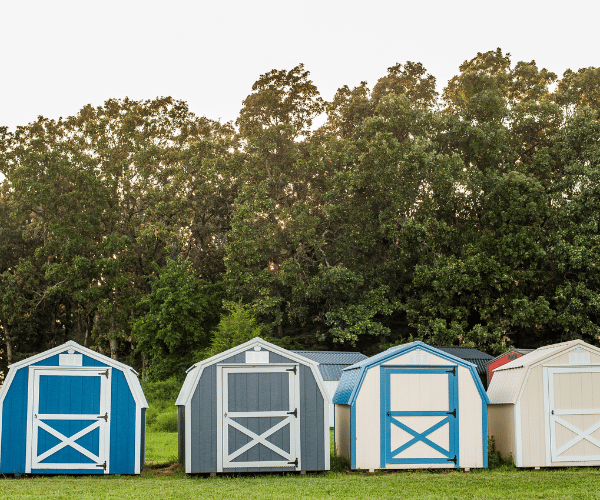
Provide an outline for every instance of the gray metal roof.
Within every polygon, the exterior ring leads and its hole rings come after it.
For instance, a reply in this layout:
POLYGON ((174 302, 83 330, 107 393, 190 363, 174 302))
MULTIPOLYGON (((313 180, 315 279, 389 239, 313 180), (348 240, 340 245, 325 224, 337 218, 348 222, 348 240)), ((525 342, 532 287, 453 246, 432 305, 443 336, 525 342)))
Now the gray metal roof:
POLYGON ((341 377, 343 368, 350 366, 367 358, 368 357, 358 352, 324 351, 290 351, 296 354, 303 356, 320 364, 318 366, 324 381, 338 381, 341 377))
POLYGON ((449 347, 438 347, 438 349, 477 365, 477 372, 480 374, 487 374, 487 365, 494 357, 475 348, 467 347, 455 347, 451 346, 449 347))

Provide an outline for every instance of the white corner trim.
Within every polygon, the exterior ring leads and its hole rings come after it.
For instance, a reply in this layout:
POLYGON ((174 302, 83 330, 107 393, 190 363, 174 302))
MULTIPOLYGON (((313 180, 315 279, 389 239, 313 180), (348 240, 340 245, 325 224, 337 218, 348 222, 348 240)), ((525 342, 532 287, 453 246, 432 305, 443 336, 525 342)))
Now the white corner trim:
POLYGON ((138 406, 136 406, 136 413, 135 436, 135 451, 134 474, 140 474, 141 470, 140 464, 141 456, 141 408, 138 406))
POLYGON ((191 404, 187 404, 189 405, 184 406, 185 430, 185 437, 184 441, 185 451, 185 469, 186 473, 191 473, 191 445, 192 447, 191 438, 191 404))
POLYGON ((522 451, 522 425, 521 414, 520 399, 515 405, 515 412, 514 416, 515 422, 515 432, 516 450, 515 465, 518 467, 522 467, 523 460, 522 451))
POLYGON ((224 422, 223 413, 223 384, 222 367, 217 367, 216 372, 216 397, 217 409, 216 407, 217 416, 216 420, 217 424, 217 472, 223 472, 223 420, 224 422))
POLYGON ((28 388, 27 411, 26 438, 26 452, 25 473, 31 473, 32 457, 33 425, 33 417, 34 395, 33 385, 34 375, 34 367, 29 367, 28 374, 28 388))

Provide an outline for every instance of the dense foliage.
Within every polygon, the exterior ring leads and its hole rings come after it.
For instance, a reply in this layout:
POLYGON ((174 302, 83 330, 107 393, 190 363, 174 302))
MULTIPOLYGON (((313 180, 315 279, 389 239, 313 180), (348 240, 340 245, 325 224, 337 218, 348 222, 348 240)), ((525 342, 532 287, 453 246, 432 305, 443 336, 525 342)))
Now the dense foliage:
POLYGON ((561 78, 531 61, 515 63, 498 48, 464 62, 439 96, 435 79, 420 63, 395 64, 374 86, 341 87, 330 103, 323 100, 303 66, 261 75, 244 102, 236 123, 223 124, 193 115, 185 103, 167 97, 149 101, 111 100, 99 107, 85 106, 77 116, 56 120, 42 118, 13 132, 0 127, 0 216, 0 367, 71 339, 137 366, 154 379, 184 376, 182 368, 204 357, 222 341, 246 334, 230 330, 241 319, 284 347, 315 349, 358 349, 368 354, 417 338, 435 345, 470 345, 495 354, 510 345, 532 347, 578 337, 598 345, 600 337, 600 68, 568 69, 561 78), (238 319, 216 328, 226 311, 222 303, 237 305, 238 319), (316 129, 313 119, 325 115, 325 123, 316 129))

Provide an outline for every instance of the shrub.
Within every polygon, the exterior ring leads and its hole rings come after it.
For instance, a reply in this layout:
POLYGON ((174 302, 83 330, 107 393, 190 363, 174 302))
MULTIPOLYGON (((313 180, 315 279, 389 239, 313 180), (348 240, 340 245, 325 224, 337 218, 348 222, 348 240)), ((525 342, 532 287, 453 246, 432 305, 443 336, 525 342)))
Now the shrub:
POLYGON ((177 410, 174 411, 171 411, 160 413, 157 415, 151 427, 151 431, 156 432, 178 432, 178 419, 177 410))
POLYGON ((495 440, 493 436, 488 438, 488 469, 496 469, 500 468, 505 470, 508 469, 514 469, 513 459, 512 455, 504 456, 495 448, 495 440))

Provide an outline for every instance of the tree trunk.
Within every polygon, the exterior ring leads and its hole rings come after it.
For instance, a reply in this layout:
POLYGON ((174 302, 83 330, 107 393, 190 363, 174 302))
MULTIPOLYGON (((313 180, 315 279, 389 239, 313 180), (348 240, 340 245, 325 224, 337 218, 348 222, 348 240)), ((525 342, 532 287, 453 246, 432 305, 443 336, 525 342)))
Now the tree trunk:
POLYGON ((111 318, 111 324, 109 332, 109 341, 111 354, 111 358, 118 361, 118 352, 119 344, 116 338, 115 327, 115 319, 114 314, 111 318))
POLYGON ((12 362, 13 358, 13 346, 12 342, 9 337, 9 330, 5 323, 4 330, 6 341, 5 340, 6 346, 7 360, 9 366, 12 362))
MULTIPOLYGON (((100 321, 101 323, 101 318, 100 314, 98 310, 95 310, 94 315, 93 330, 92 328, 93 333, 95 333, 99 339, 102 337, 101 332, 100 321)), ((103 355, 104 355, 104 351, 99 341, 98 344, 98 352, 103 355)))

